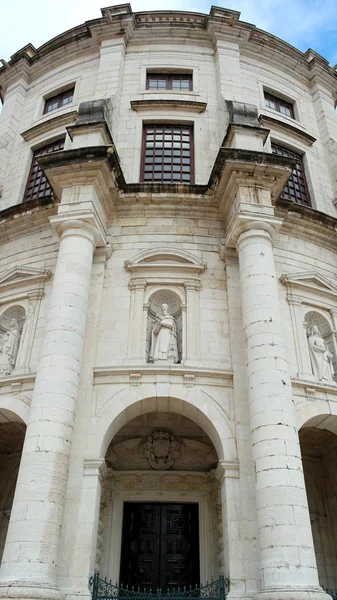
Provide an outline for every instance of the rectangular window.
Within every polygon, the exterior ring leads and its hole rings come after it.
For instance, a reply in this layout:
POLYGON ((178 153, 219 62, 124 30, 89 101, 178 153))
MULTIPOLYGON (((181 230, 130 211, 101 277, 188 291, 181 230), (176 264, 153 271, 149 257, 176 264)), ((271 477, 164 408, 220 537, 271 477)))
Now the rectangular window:
POLYGON ((192 91, 192 74, 179 74, 147 73, 146 89, 151 90, 165 90, 188 91, 192 91))
POLYGON ((44 114, 51 112, 68 104, 72 102, 74 94, 74 87, 63 92, 49 98, 45 102, 44 110, 44 114))
POLYGON ((281 146, 272 143, 272 153, 292 158, 296 160, 296 165, 289 179, 287 184, 282 191, 281 198, 283 198, 305 206, 311 206, 310 198, 304 171, 302 156, 295 153, 281 146))
POLYGON ((151 125, 144 125, 142 161, 141 172, 141 180, 146 182, 173 183, 193 183, 193 129, 191 126, 179 125, 151 125))
POLYGON ((64 138, 63 138, 36 150, 33 155, 33 159, 24 196, 24 201, 47 197, 52 195, 51 189, 42 169, 38 166, 37 157, 53 152, 63 150, 64 146, 64 138))
POLYGON ((264 94, 265 101, 265 105, 269 108, 294 119, 294 115, 293 104, 281 99, 266 92, 264 94))

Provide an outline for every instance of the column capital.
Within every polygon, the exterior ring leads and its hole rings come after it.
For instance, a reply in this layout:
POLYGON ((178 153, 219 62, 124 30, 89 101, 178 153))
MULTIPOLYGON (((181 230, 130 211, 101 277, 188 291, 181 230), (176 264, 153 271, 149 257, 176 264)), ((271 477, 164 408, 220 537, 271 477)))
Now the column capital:
POLYGON ((222 485, 225 478, 239 478, 239 461, 234 460, 232 461, 219 460, 217 467, 215 471, 215 476, 222 485))
POLYGON ((91 239, 94 246, 102 246, 106 247, 105 233, 95 214, 85 214, 76 216, 76 218, 68 218, 63 214, 61 215, 56 215, 50 218, 50 223, 60 238, 63 238, 69 235, 79 235, 91 239))
POLYGON ((85 458, 84 461, 84 470, 83 477, 99 477, 100 481, 103 482, 107 475, 108 469, 104 458, 85 458))
POLYGON ((272 242, 276 234, 282 225, 283 219, 274 216, 273 212, 269 214, 257 214, 242 212, 243 213, 236 214, 229 226, 226 236, 226 247, 237 247, 238 241, 243 239, 243 234, 245 238, 254 237, 263 235, 270 238, 272 242))

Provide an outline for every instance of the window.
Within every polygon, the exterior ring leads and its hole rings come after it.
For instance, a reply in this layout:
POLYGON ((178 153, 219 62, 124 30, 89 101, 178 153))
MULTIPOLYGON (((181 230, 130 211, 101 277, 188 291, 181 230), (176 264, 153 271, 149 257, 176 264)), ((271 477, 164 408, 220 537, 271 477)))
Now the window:
POLYGON ((193 183, 193 130, 191 126, 171 125, 144 125, 143 148, 141 175, 142 181, 152 181, 166 183, 193 183))
POLYGON ((147 82, 146 89, 151 90, 162 90, 185 91, 192 91, 192 74, 179 74, 147 73, 147 82))
POLYGON ((64 138, 63 138, 38 149, 34 153, 32 163, 24 196, 24 201, 28 201, 34 199, 47 197, 52 195, 52 191, 43 171, 39 166, 37 160, 39 156, 58 151, 63 150, 64 146, 64 138))
POLYGON ((265 101, 265 105, 270 108, 284 115, 289 117, 294 118, 293 104, 291 103, 276 97, 266 92, 264 94, 265 101))
POLYGON ((292 158, 296 160, 296 165, 289 179, 287 184, 282 191, 281 198, 287 199, 302 205, 311 206, 310 198, 307 186, 304 170, 303 161, 301 156, 283 147, 273 144, 272 145, 272 153, 292 158))
POLYGON ((63 92, 49 98, 45 102, 44 110, 44 114, 51 112, 68 104, 72 102, 74 94, 74 87, 63 92))

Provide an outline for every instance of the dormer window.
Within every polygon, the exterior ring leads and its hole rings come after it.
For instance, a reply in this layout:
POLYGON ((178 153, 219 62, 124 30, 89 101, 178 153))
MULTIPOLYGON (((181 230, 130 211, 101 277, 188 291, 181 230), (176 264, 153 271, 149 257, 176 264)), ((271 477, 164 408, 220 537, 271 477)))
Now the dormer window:
POLYGON ((148 72, 147 75, 146 90, 161 90, 182 91, 180 92, 188 91, 192 91, 192 74, 180 73, 156 73, 148 72))
POLYGON ((294 111, 293 104, 280 98, 266 92, 264 92, 265 104, 267 107, 280 113, 285 116, 290 117, 294 119, 294 111))
POLYGON ((65 106, 69 104, 73 101, 74 93, 74 87, 69 89, 51 97, 45 100, 44 113, 45 114, 49 113, 57 109, 65 106))

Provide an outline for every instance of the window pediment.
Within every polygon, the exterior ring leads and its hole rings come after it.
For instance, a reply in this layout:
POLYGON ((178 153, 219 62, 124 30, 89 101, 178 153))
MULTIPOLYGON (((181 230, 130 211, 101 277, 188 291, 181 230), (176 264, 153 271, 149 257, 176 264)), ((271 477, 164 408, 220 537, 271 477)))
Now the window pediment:
POLYGON ((3 295, 7 292, 11 293, 16 292, 21 296, 26 295, 22 292, 26 291, 31 293, 34 290, 39 290, 43 288, 44 283, 51 275, 51 271, 47 269, 40 269, 22 266, 23 267, 16 266, 0 274, 0 297, 3 298, 3 295))
POLYGON ((203 272, 206 268, 207 264, 190 253, 182 250, 162 248, 143 251, 129 261, 125 261, 125 268, 131 272, 135 272, 140 274, 144 272, 150 273, 156 271, 178 271, 182 273, 186 272, 199 273, 203 272))
POLYGON ((316 293, 327 295, 336 299, 337 299, 337 285, 331 280, 325 276, 315 271, 308 271, 292 274, 283 274, 279 280, 291 290, 299 292, 301 291, 308 293, 308 292, 318 294, 316 293))

